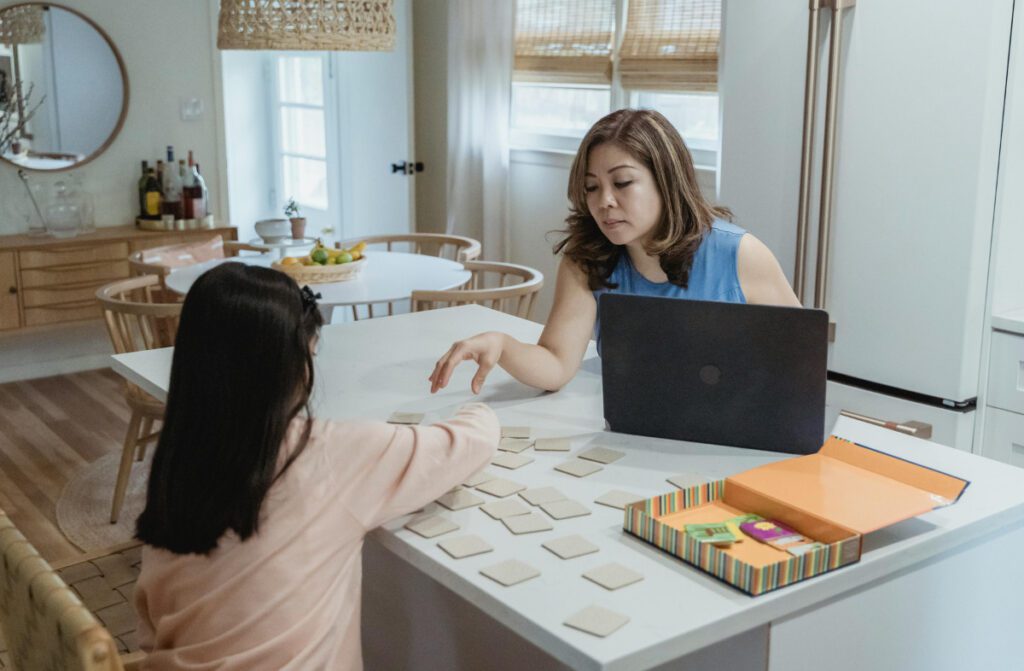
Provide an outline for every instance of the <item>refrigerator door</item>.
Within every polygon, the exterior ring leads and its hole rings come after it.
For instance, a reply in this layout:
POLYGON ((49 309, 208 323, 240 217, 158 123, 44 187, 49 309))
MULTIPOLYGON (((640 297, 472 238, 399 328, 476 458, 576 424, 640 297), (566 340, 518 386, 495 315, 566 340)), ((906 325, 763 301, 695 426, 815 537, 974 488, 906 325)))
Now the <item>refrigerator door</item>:
POLYGON ((878 420, 900 424, 917 423, 930 425, 932 434, 929 440, 967 452, 972 452, 974 422, 977 414, 975 410, 959 411, 923 404, 838 383, 830 380, 826 388, 826 432, 830 433, 841 410, 845 410, 878 420))
MULTIPOLYGON (((863 2, 846 11, 839 100, 827 310, 837 325, 829 370, 889 386, 954 401, 976 398, 984 314, 984 305, 1013 0, 944 4, 940 12, 931 0, 902 0, 898 2, 863 2)), ((807 1, 789 0, 771 3, 726 3, 722 84, 723 134, 720 202, 734 209, 739 223, 766 242, 791 274, 795 246, 807 25, 807 1)), ((807 281, 813 295, 815 263, 810 257, 807 281)), ((811 205, 811 231, 817 229, 817 197, 811 205)), ((819 119, 815 151, 820 165, 821 141, 819 119)), ((813 258, 817 240, 811 237, 808 254, 813 258)), ((822 73, 826 70, 827 47, 823 47, 822 73)), ((818 164, 811 183, 820 184, 818 164)))

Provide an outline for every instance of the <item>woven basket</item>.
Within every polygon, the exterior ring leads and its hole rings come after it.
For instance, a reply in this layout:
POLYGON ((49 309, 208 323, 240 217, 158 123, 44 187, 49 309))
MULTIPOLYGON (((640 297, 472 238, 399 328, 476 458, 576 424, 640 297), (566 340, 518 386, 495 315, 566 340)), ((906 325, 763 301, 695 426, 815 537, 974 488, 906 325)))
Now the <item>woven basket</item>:
POLYGON ((317 265, 307 266, 298 264, 290 265, 283 265, 278 262, 273 262, 272 267, 291 276, 297 283, 318 284, 338 282, 350 280, 357 276, 367 262, 366 256, 358 260, 344 264, 323 266, 317 265))
POLYGON ((242 0, 221 0, 217 46, 221 49, 347 51, 391 51, 394 47, 396 26, 392 10, 393 0, 242 0))

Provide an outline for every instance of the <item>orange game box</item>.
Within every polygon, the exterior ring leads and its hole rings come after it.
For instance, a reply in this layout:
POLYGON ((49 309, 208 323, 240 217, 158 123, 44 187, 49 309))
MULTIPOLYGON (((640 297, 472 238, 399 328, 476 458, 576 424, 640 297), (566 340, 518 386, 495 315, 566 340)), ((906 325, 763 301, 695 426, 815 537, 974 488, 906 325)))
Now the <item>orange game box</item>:
POLYGON ((859 561, 864 534, 956 502, 970 482, 835 436, 831 436, 817 453, 778 461, 719 480, 673 492, 625 506, 624 530, 751 595, 756 596, 859 561), (685 533, 686 524, 719 523, 750 512, 785 525, 823 546, 800 557, 749 537, 725 547, 704 543, 685 533))

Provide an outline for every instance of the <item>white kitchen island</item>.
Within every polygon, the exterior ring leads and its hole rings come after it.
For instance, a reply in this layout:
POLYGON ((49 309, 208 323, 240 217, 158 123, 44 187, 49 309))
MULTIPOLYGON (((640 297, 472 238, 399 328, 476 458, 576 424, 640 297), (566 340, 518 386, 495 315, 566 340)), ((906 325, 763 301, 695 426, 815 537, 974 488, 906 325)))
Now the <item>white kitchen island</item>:
MULTIPOLYGON (((364 649, 367 669, 698 669, 901 669, 1024 668, 1016 633, 1024 615, 1024 579, 1017 567, 1024 553, 1024 470, 845 418, 833 430, 837 435, 970 480, 960 502, 865 536, 864 553, 859 563, 753 598, 622 531, 622 511, 593 503, 595 498, 615 488, 648 497, 670 491, 666 476, 720 478, 788 455, 603 432, 599 361, 591 346, 579 375, 559 393, 548 394, 523 386, 496 368, 479 399, 492 405, 505 425, 529 425, 535 437, 571 437, 571 453, 522 452, 535 461, 514 471, 489 465, 490 472, 531 487, 552 486, 591 509, 590 516, 551 521, 554 530, 517 536, 476 508, 452 512, 432 503, 424 510, 454 520, 461 529, 429 540, 402 528, 403 518, 370 535, 364 556, 364 649), (592 604, 625 614, 631 622, 603 639, 564 626, 566 617, 592 604), (552 468, 592 444, 624 451, 627 456, 579 480, 552 468), (644 575, 643 581, 611 592, 581 577, 585 570, 616 561, 644 575), (538 568, 541 576, 506 588, 480 574, 480 569, 513 558, 538 568), (595 553, 564 561, 540 546, 543 542, 579 533, 601 549, 595 553), (436 542, 470 533, 481 536, 494 551, 454 561, 436 542)), ((325 327, 317 360, 316 411, 322 417, 386 419, 394 410, 427 412, 427 423, 447 417, 458 405, 474 398, 468 388, 474 365, 461 364, 448 388, 431 397, 427 378, 436 360, 455 340, 486 330, 503 330, 525 341, 535 341, 542 326, 473 305, 325 327)), ((172 354, 170 349, 114 356, 114 369, 159 398, 166 395, 172 354)))

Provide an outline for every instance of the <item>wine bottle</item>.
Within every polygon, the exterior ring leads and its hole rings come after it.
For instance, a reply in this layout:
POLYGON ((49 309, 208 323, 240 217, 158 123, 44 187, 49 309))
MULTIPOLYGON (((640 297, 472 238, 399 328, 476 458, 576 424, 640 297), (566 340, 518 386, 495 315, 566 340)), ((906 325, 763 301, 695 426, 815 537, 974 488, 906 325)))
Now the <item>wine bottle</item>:
POLYGON ((193 152, 189 149, 188 156, 188 165, 185 170, 185 176, 183 180, 183 195, 186 218, 203 219, 206 215, 203 188, 200 183, 202 178, 197 171, 197 166, 194 161, 193 152))
POLYGON ((182 204, 183 218, 187 220, 195 218, 193 204, 190 197, 191 179, 191 171, 186 167, 184 159, 179 159, 178 164, 178 169, 182 184, 182 204))
POLYGON ((171 215, 176 221, 185 218, 182 206, 182 184, 180 174, 173 157, 173 146, 167 146, 167 160, 163 174, 163 199, 162 214, 171 215))
POLYGON ((143 218, 160 220, 162 211, 162 191, 159 183, 156 177, 155 169, 149 168, 147 173, 144 190, 144 211, 143 218))
POLYGON ((146 188, 148 173, 148 161, 144 160, 141 163, 142 168, 141 175, 137 183, 137 188, 139 201, 140 213, 140 218, 147 218, 146 211, 146 188))
POLYGON ((203 213, 200 215, 197 214, 197 218, 204 217, 209 213, 209 199, 207 186, 204 178, 202 177, 199 164, 197 162, 194 166, 194 176, 196 183, 195 191, 196 197, 196 204, 194 205, 195 211, 203 213))

